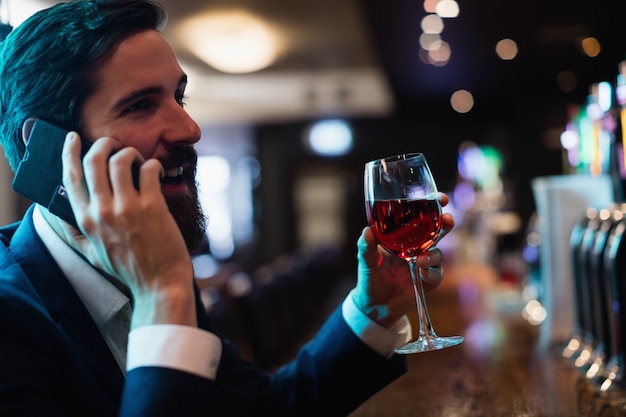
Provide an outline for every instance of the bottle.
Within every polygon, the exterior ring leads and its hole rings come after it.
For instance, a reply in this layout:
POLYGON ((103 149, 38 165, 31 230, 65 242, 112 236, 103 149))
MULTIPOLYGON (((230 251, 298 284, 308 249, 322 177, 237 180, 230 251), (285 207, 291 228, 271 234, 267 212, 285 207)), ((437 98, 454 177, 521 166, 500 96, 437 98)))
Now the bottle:
POLYGON ((576 291, 580 291, 580 302, 578 308, 580 308, 581 330, 581 345, 575 354, 570 357, 576 367, 584 370, 589 365, 598 340, 598 335, 597 322, 594 318, 594 309, 592 305, 592 299, 591 295, 594 291, 593 287, 595 280, 594 281, 591 265, 591 255, 596 233, 601 224, 601 220, 599 216, 599 211, 592 209, 587 209, 587 215, 588 219, 580 237, 580 242, 576 247, 578 253, 574 257, 576 264, 572 267, 576 273, 573 279, 577 280, 575 284, 576 291))
POLYGON ((586 233, 590 222, 595 222, 598 216, 598 211, 592 207, 587 209, 586 213, 579 222, 574 225, 570 234, 569 244, 572 274, 573 274, 573 287, 575 299, 575 306, 574 313, 575 317, 574 332, 562 352, 562 356, 566 358, 574 358, 578 356, 583 348, 585 337, 590 327, 587 323, 587 320, 590 316, 589 310, 588 293, 584 288, 586 288, 586 273, 584 273, 581 248, 586 233))
MULTIPOLYGON (((626 283, 624 279, 626 272, 626 218, 622 217, 615 225, 608 236, 606 249, 604 253, 604 278, 608 308, 607 306, 608 330, 610 334, 610 356, 602 373, 603 380, 598 387, 601 392, 626 389, 626 382, 624 374, 624 357, 626 353, 626 283)), ((612 118, 607 118, 605 126, 612 134, 611 168, 610 173, 614 191, 616 204, 618 202, 623 216, 626 212, 626 107, 626 61, 622 61, 619 65, 614 94, 615 103, 610 113, 612 118)))
POLYGON ((598 376, 601 376, 605 369, 608 360, 614 353, 612 349, 614 345, 612 341, 613 337, 610 326, 610 313, 613 296, 612 289, 607 281, 606 276, 604 257, 609 236, 619 220, 623 218, 623 213, 616 204, 611 207, 599 211, 599 222, 588 257, 588 261, 590 285, 590 301, 595 341, 591 357, 585 368, 585 377, 596 382, 598 376))
POLYGON ((603 257, 604 267, 604 280, 607 288, 608 320, 608 327, 610 334, 610 354, 608 358, 598 386, 600 392, 623 390, 626 386, 624 378, 624 356, 626 352, 626 281, 624 277, 626 273, 626 219, 624 215, 626 211, 626 205, 622 204, 620 211, 622 215, 620 219, 616 219, 615 225, 609 233, 603 257))

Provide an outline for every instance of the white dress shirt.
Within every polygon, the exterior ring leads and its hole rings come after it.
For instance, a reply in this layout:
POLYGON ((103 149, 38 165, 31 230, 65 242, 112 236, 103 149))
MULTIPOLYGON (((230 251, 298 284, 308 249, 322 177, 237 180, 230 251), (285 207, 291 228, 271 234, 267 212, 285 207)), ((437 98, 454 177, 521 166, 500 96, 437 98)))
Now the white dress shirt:
MULTIPOLYGON (((121 369, 126 371, 143 366, 156 366, 172 368, 214 379, 221 355, 221 341, 215 334, 193 327, 177 325, 156 325, 144 326, 130 331, 130 322, 131 310, 129 298, 124 294, 81 257, 59 237, 45 220, 41 213, 45 208, 37 204, 33 214, 35 228, 40 237, 86 307, 121 369)), ((411 337, 411 326, 406 316, 389 330, 372 321, 356 307, 350 292, 342 304, 342 313, 350 328, 367 344, 384 357, 393 355, 393 349, 407 342, 411 337)))

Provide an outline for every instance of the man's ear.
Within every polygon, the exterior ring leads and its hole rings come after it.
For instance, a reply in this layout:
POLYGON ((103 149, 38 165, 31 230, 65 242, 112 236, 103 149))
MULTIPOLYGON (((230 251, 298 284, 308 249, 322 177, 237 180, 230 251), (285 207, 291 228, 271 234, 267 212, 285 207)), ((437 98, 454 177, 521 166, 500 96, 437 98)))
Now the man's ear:
POLYGON ((37 118, 31 117, 25 120, 22 126, 22 139, 25 145, 27 145, 32 129, 37 118))

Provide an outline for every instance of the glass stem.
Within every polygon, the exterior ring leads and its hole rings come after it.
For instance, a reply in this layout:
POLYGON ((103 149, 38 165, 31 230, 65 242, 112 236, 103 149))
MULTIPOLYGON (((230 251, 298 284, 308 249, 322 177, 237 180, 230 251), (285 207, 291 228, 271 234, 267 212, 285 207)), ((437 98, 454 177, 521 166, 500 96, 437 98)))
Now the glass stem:
POLYGON ((416 260, 412 258, 409 263, 412 281, 416 300, 419 323, 419 339, 429 339, 437 337, 432 325, 426 304, 423 284, 421 276, 419 272, 419 267, 416 260))

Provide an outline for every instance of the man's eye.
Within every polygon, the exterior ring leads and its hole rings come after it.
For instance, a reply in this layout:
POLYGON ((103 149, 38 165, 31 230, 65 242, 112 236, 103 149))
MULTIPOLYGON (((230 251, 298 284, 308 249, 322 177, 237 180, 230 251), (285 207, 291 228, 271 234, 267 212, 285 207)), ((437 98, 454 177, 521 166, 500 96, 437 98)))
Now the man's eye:
POLYGON ((152 107, 151 104, 149 100, 141 100, 134 103, 126 108, 125 113, 130 113, 144 111, 149 109, 152 107))
POLYGON ((186 105, 186 101, 188 97, 183 93, 179 93, 175 95, 176 100, 181 107, 183 107, 186 105))

